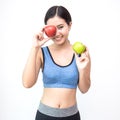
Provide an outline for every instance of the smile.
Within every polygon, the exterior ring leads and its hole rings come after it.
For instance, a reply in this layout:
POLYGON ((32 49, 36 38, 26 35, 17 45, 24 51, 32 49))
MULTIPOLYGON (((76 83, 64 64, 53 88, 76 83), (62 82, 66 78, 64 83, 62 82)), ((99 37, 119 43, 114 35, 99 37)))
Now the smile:
POLYGON ((61 40, 63 36, 61 35, 57 36, 55 36, 54 39, 57 40, 61 40))

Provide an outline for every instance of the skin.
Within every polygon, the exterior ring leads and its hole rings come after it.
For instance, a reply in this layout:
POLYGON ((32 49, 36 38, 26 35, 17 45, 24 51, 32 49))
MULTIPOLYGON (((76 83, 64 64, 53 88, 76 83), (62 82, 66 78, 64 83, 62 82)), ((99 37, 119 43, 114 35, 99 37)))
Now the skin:
MULTIPOLYGON (((23 86, 27 88, 29 88, 33 86, 36 83, 40 69, 44 68, 43 67, 43 58, 41 50, 41 46, 51 39, 53 40, 53 44, 52 44, 48 46, 54 60, 56 64, 63 66, 67 65, 71 62, 73 55, 74 52, 70 43, 68 39, 69 32, 71 28, 72 23, 69 24, 69 25, 64 21, 66 20, 62 19, 57 16, 54 17, 49 19, 48 18, 47 25, 55 25, 57 29, 57 31, 56 36, 53 38, 44 38, 43 33, 44 33, 43 28, 40 33, 36 34, 33 38, 33 45, 30 52, 29 56, 24 69, 22 78, 23 86)), ((76 89, 60 88, 44 88, 43 93, 43 95, 41 99, 41 102, 52 107, 59 108, 66 108, 74 105, 75 103, 76 105, 76 89)), ((76 57, 76 61, 78 69, 80 73, 78 86, 79 90, 83 93, 86 93, 90 87, 90 74, 91 62, 89 52, 87 47, 86 46, 86 51, 83 53, 82 53, 81 57, 77 57, 77 54, 76 57)))

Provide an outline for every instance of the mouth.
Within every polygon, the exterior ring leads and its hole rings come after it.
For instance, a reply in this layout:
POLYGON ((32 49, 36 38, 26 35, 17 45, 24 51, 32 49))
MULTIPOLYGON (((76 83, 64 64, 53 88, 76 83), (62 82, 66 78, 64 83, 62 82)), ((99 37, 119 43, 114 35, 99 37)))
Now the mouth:
POLYGON ((61 35, 57 35, 59 36, 55 36, 53 39, 57 41, 61 40, 63 36, 61 35))

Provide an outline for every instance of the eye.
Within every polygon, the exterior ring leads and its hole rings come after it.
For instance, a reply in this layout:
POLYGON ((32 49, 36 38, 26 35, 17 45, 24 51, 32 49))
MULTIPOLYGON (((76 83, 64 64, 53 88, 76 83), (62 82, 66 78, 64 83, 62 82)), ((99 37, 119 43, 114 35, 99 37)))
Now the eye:
POLYGON ((65 26, 58 26, 58 29, 61 29, 65 26))

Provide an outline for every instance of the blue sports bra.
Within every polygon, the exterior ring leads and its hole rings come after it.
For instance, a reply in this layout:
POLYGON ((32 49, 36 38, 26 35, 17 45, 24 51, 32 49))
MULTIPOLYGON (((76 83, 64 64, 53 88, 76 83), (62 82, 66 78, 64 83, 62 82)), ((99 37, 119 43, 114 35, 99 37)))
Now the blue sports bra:
POLYGON ((43 72, 43 84, 45 88, 77 88, 77 86, 79 78, 79 73, 76 65, 75 54, 73 56, 72 60, 70 64, 65 66, 61 66, 55 63, 55 62, 50 52, 48 47, 42 47, 43 58, 44 64, 42 72, 43 72))

